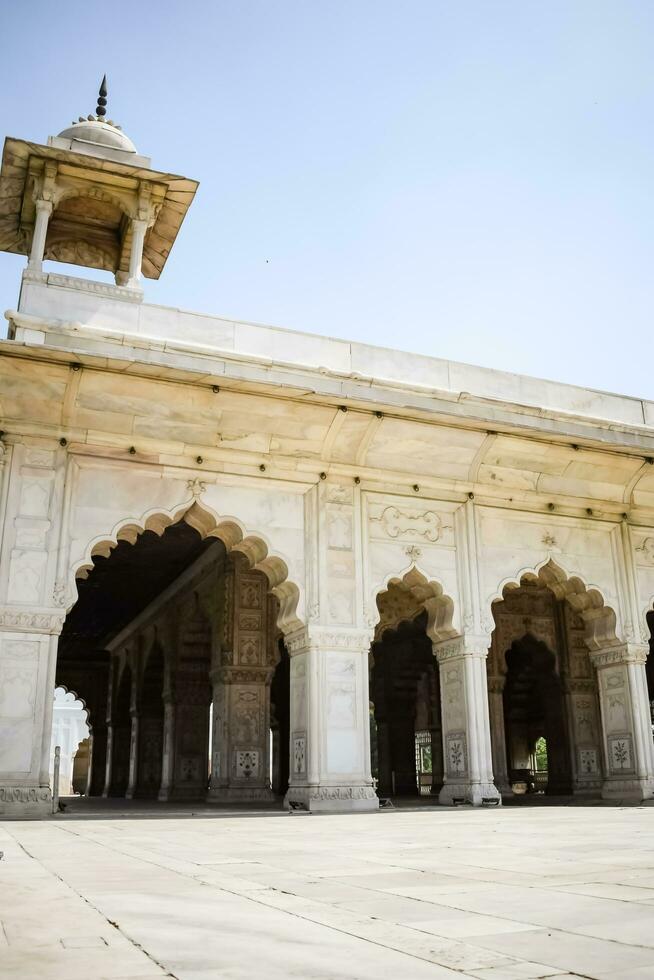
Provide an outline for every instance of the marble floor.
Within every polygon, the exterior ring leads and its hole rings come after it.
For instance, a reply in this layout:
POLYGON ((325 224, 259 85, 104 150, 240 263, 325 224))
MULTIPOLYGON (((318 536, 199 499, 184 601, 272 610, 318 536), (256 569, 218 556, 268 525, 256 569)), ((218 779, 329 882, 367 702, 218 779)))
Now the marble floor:
POLYGON ((179 980, 304 978, 308 980, 377 980, 381 977, 500 980, 573 977, 620 980, 654 978, 654 809, 646 807, 543 808, 386 810, 373 815, 289 815, 279 812, 164 812, 143 808, 129 816, 99 809, 87 815, 72 808, 51 821, 0 823, 0 977, 27 980, 83 980, 171 977, 179 980))

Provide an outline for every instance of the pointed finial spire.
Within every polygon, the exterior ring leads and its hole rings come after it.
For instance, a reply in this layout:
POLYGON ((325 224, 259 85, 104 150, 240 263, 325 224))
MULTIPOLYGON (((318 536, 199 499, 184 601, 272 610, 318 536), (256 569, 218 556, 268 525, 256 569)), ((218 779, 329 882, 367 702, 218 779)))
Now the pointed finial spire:
POLYGON ((106 73, 103 77, 99 90, 99 94, 97 102, 96 116, 103 117, 106 115, 107 95, 107 84, 106 73))

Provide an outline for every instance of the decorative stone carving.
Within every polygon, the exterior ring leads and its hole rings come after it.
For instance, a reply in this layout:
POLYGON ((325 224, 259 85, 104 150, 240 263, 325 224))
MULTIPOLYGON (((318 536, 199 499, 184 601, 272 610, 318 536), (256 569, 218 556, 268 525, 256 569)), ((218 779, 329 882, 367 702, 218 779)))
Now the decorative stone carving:
POLYGON ((306 651, 309 647, 319 647, 334 650, 347 650, 360 651, 368 648, 371 640, 370 631, 341 631, 312 628, 310 633, 305 627, 285 636, 285 643, 288 653, 292 657, 299 653, 306 651))
POLYGON ((457 729, 465 724, 464 710, 465 706, 464 697, 464 688, 460 662, 452 666, 446 666, 441 673, 441 682, 443 694, 443 703, 446 724, 449 729, 457 729))
POLYGON ((259 774, 259 752, 256 750, 238 750, 235 754, 235 774, 236 778, 248 779, 253 778, 257 778, 259 774))
POLYGON ((23 274, 23 278, 35 281, 42 281, 71 290, 76 290, 100 296, 104 298, 124 301, 132 303, 141 303, 143 295, 141 291, 110 283, 103 283, 72 276, 49 272, 46 276, 27 269, 23 274))
POLYGON ((270 667, 262 667, 254 666, 252 667, 220 667, 215 673, 215 680, 225 684, 237 685, 240 684, 261 684, 265 685, 269 683, 273 672, 270 667))
POLYGON ((234 727, 233 741, 243 743, 256 743, 260 735, 260 707, 258 690, 245 690, 238 692, 237 698, 234 708, 233 723, 234 727))
POLYGON ((434 653, 440 665, 444 664, 451 660, 464 657, 475 657, 485 660, 488 655, 488 649, 490 642, 490 638, 483 636, 476 636, 466 635, 455 637, 451 640, 441 642, 434 645, 434 653))
POLYGON ((65 583, 61 581, 57 581, 53 590, 53 599, 56 605, 63 606, 66 604, 66 597, 67 591, 65 583))
POLYGON ((629 734, 618 736, 610 736, 607 740, 609 755, 609 764, 612 773, 619 774, 628 774, 634 771, 633 763, 632 740, 629 734))
POLYGON ((5 607, 0 609, 0 626, 21 631, 51 634, 60 634, 65 617, 65 612, 41 612, 19 611, 5 607))
POLYGON ((644 538, 639 546, 635 550, 640 556, 640 562, 643 564, 654 565, 654 536, 649 536, 644 538))
POLYGON ((595 775, 599 774, 598 753, 596 749, 581 748, 579 751, 579 770, 581 775, 595 775))
POLYGON ((206 490, 206 482, 198 477, 187 480, 187 489, 195 501, 198 500, 206 490))
POLYGON ((640 663, 643 664, 647 661, 648 651, 647 647, 643 645, 633 645, 629 644, 600 651, 590 651, 589 655, 594 666, 598 668, 602 668, 614 664, 640 663))
POLYGON ((420 548, 416 545, 408 545, 404 550, 407 556, 413 563, 417 563, 421 556, 422 552, 420 548))
POLYGON ((335 483, 333 484, 328 484, 326 490, 326 499, 330 502, 346 504, 353 504, 353 492, 352 488, 344 485, 335 483))
POLYGON ((468 765, 467 761, 466 738, 465 733, 449 733, 446 737, 446 763, 448 776, 454 779, 459 778, 466 778, 468 765))
POLYGON ((431 510, 421 511, 411 509, 401 510, 393 505, 385 508, 379 518, 372 518, 372 520, 379 520, 384 531, 388 536, 394 539, 410 538, 414 536, 421 537, 430 542, 437 542, 441 535, 441 520, 438 514, 431 510))
POLYGON ((100 269, 111 268, 116 264, 116 250, 104 249, 95 244, 81 240, 59 240, 48 244, 43 258, 66 263, 100 269))
POLYGON ((51 791, 49 787, 22 787, 0 786, 0 804, 52 803, 51 791))
POLYGON ((306 773, 306 734, 294 734, 292 742, 293 746, 293 773, 298 776, 306 773))
POLYGON ((310 800, 321 801, 358 800, 372 800, 376 799, 376 794, 373 786, 322 786, 311 790, 310 795, 310 800))

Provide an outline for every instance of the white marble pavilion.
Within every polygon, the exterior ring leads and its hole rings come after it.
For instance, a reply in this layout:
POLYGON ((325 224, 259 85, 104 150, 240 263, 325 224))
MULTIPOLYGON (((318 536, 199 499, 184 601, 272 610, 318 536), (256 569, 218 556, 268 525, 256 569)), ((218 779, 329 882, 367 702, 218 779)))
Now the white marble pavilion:
POLYGON ((520 792, 639 801, 654 796, 652 629, 654 625, 654 403, 432 358, 143 303, 142 277, 159 278, 198 184, 154 169, 119 127, 105 120, 106 92, 95 111, 44 144, 7 138, 0 173, 0 249, 28 256, 15 309, 8 310, 8 339, 0 342, 0 816, 42 816, 52 809, 48 774, 54 686, 74 692, 87 709, 92 740, 89 790, 97 795, 239 802, 279 799, 312 810, 372 810, 382 797, 427 792, 445 803, 495 804, 520 792), (44 260, 78 264, 87 272, 79 278, 50 272, 44 260), (115 273, 115 285, 92 280, 97 268, 115 273))

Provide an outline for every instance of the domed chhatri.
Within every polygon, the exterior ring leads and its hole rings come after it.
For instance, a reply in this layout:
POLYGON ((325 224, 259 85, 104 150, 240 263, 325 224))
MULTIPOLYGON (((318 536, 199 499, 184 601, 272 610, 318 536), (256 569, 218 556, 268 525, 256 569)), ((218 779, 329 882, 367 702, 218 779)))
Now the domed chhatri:
POLYGON ((111 120, 106 120, 107 90, 107 81, 105 75, 100 86, 95 116, 91 113, 86 117, 81 116, 68 127, 58 134, 58 138, 82 141, 132 153, 137 153, 135 145, 119 126, 111 120))
POLYGON ((197 187, 197 182, 175 174, 152 170, 150 158, 139 153, 130 138, 107 115, 107 79, 102 78, 95 113, 78 119, 56 136, 49 136, 45 145, 9 137, 5 141, 0 168, 0 249, 30 257, 24 273, 25 290, 39 291, 51 283, 53 274, 43 268, 44 261, 55 261, 114 273, 121 297, 132 301, 142 297, 141 278, 159 278, 197 187))

